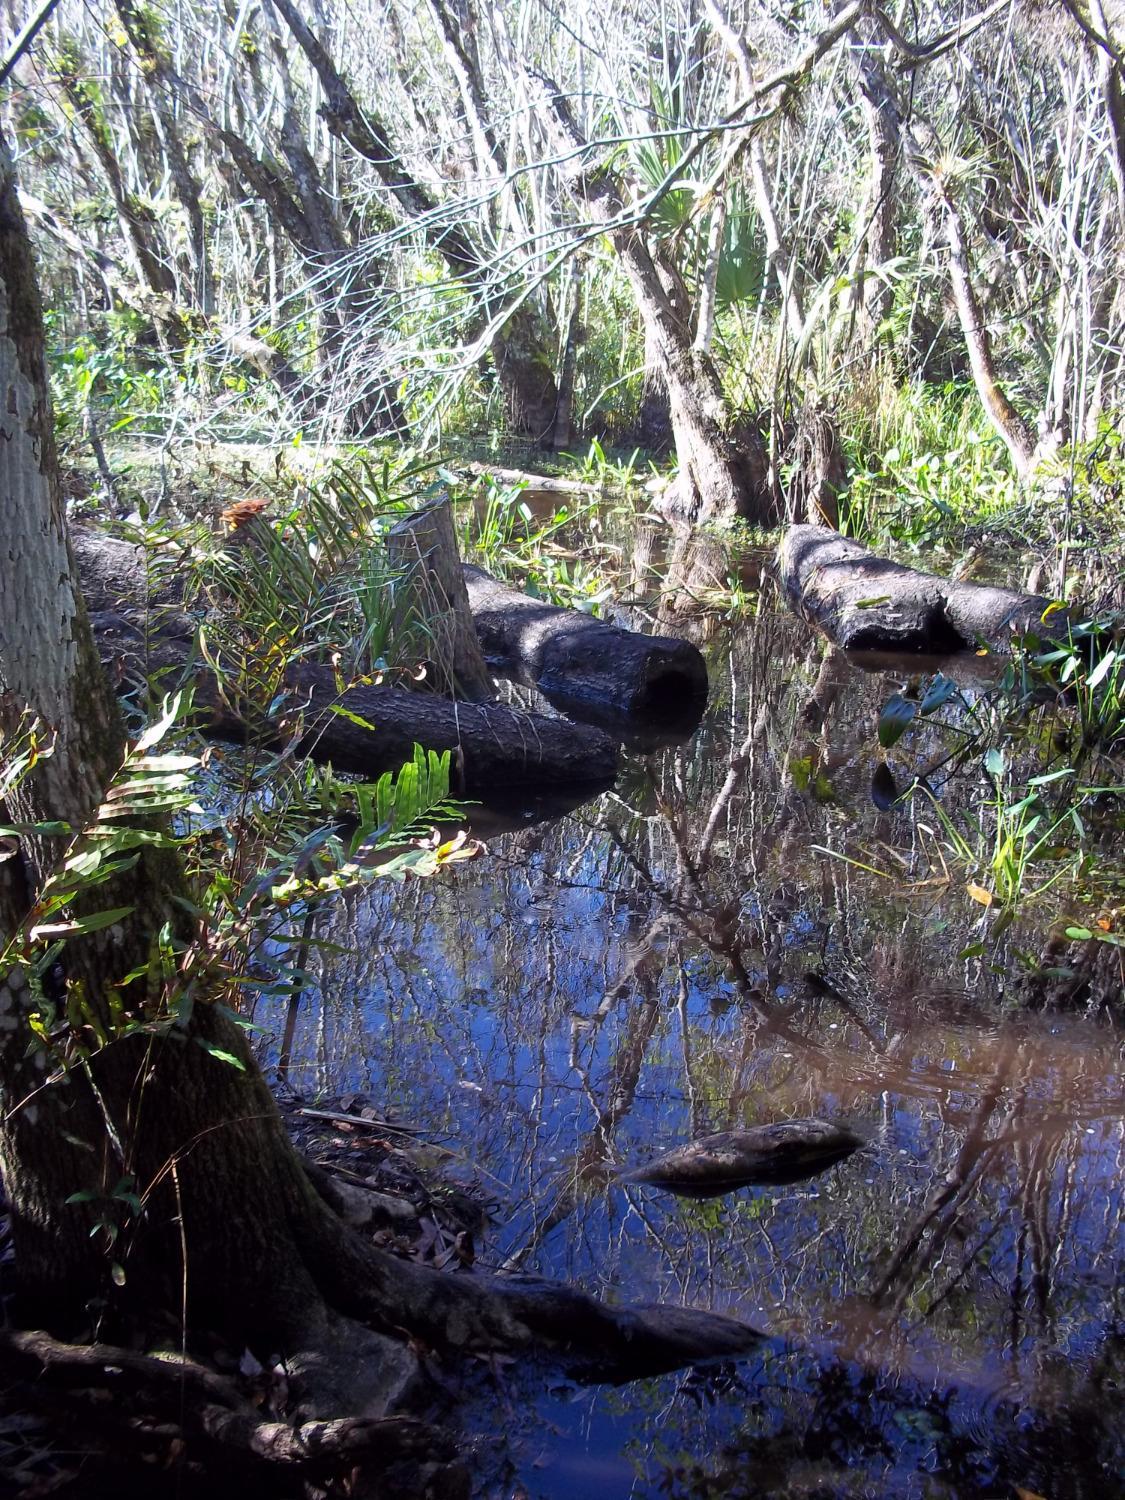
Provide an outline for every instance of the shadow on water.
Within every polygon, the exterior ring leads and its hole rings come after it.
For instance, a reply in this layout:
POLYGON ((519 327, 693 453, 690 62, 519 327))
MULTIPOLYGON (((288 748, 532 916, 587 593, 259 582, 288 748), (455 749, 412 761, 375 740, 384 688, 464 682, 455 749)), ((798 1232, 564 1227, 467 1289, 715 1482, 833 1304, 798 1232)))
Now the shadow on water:
MULTIPOLYGON (((368 892, 328 918, 317 934, 331 943, 309 960, 320 981, 291 1038, 290 1080, 309 1095, 361 1089, 455 1152, 466 1180, 485 1185, 495 1204, 479 1262, 573 1280, 614 1301, 664 1300, 733 1314, 770 1335, 754 1361, 607 1389, 552 1386, 514 1367, 484 1369, 461 1414, 482 1496, 1035 1496, 1091 1500, 1123 1494, 1125 1052, 1119 976, 1106 972, 1078 1010, 1060 1008, 1019 954, 1042 942, 1042 917, 981 947, 987 916, 947 874, 924 806, 872 801, 872 774, 885 762, 899 786, 944 754, 937 729, 922 724, 889 753, 878 750, 874 729, 889 680, 827 653, 796 621, 766 616, 711 643, 712 701, 702 730, 687 744, 629 762, 615 789, 562 818, 490 833, 488 856, 444 882, 368 892), (690 1201, 614 1178, 701 1135, 814 1116, 855 1128, 866 1143, 847 1160, 811 1180, 690 1201)), ((981 790, 950 781, 940 793, 951 817, 981 790)))

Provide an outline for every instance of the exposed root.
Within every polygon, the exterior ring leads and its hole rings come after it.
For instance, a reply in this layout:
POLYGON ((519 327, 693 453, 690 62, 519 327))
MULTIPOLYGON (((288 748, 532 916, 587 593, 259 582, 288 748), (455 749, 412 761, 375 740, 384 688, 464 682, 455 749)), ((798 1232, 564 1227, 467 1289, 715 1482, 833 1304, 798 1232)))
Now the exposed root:
MULTIPOLYGON (((109 1438, 119 1447, 169 1465, 184 1457, 208 1464, 208 1472, 245 1484, 256 1475, 267 1484, 269 1471, 286 1471, 301 1480, 322 1484, 359 1467, 372 1478, 396 1469, 403 1484, 402 1465, 425 1472, 423 1479, 397 1490, 400 1495, 424 1493, 432 1466, 448 1464, 455 1456, 450 1438, 428 1424, 410 1416, 358 1416, 290 1422, 265 1414, 230 1379, 190 1358, 144 1354, 107 1344, 76 1345, 61 1342, 42 1332, 0 1332, 0 1367, 6 1381, 32 1384, 28 1404, 52 1409, 56 1424, 65 1421, 69 1436, 91 1423, 101 1445, 109 1438)), ((463 1484, 458 1471, 449 1470, 447 1494, 456 1494, 463 1484)))

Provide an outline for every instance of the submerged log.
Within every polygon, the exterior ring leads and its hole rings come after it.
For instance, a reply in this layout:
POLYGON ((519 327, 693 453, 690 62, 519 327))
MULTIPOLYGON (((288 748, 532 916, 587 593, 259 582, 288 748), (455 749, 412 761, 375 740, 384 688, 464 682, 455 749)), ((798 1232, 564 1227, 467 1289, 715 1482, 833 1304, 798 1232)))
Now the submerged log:
POLYGON ((122 692, 132 691, 138 682, 159 673, 162 691, 170 691, 183 681, 191 682, 200 727, 214 737, 240 743, 258 734, 278 749, 296 732, 298 753, 331 762, 336 769, 371 777, 410 761, 415 746, 452 753, 452 787, 457 794, 475 796, 506 787, 603 787, 614 779, 618 753, 612 739, 595 728, 495 704, 466 704, 386 685, 349 687, 341 693, 331 666, 295 664, 285 676, 290 700, 282 707, 280 720, 266 719, 249 704, 232 703, 186 639, 142 632, 128 617, 118 613, 93 613, 90 620, 104 665, 122 692))
POLYGON ((813 1176, 847 1157, 863 1144, 863 1139, 852 1130, 818 1119, 784 1121, 743 1130, 713 1133, 667 1153, 641 1167, 621 1175, 617 1182, 646 1184, 683 1196, 701 1199, 714 1197, 751 1185, 785 1185, 813 1176))
POLYGON ((487 661, 494 670, 541 691, 558 706, 591 704, 629 714, 665 719, 698 715, 707 695, 707 671, 701 654, 690 642, 620 629, 579 611, 556 607, 529 596, 468 564, 463 570, 476 629, 487 661))
POLYGON ((844 649, 946 654, 984 646, 1000 650, 1010 649, 1012 641, 1026 635, 1052 638, 1066 632, 1069 617, 1064 609, 1051 610, 1052 601, 1045 597, 923 573, 883 558, 825 526, 797 525, 788 529, 777 554, 781 589, 795 611, 844 649))

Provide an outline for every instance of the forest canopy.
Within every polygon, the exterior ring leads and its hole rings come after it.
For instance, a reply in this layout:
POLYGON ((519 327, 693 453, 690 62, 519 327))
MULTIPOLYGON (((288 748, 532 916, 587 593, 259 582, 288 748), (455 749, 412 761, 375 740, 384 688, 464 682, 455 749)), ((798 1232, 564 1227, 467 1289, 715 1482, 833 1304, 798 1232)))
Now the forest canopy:
POLYGON ((1125 104, 1112 6, 934 4, 899 15, 878 6, 607 5, 319 4, 307 14, 286 0, 249 5, 81 5, 63 0, 7 80, 5 104, 44 280, 58 412, 66 434, 302 441, 395 435, 421 442, 493 429, 561 450, 590 440, 679 452, 682 510, 767 520, 842 462, 808 452, 830 442, 853 471, 882 472, 887 449, 960 446, 986 486, 1003 488, 1112 442, 1122 380, 1121 222, 1125 207, 1125 104))

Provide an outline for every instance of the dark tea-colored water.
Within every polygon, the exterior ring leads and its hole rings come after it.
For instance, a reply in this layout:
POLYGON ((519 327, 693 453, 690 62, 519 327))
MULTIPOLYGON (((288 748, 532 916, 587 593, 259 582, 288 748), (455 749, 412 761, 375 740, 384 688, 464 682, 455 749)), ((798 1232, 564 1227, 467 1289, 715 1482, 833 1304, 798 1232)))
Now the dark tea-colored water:
POLYGON ((794 622, 766 617, 711 641, 712 702, 700 731, 682 746, 630 761, 615 790, 565 818, 499 836, 452 880, 373 890, 336 911, 319 932, 350 952, 319 957, 320 987, 305 998, 290 1078, 307 1096, 359 1088, 455 1154, 445 1162, 494 1203, 479 1262, 571 1280, 615 1302, 662 1301, 728 1313, 767 1335, 752 1360, 623 1386, 586 1388, 509 1365, 482 1369, 460 1418, 482 1495, 542 1497, 705 1496, 980 1496, 1099 1500, 1125 1493, 1125 1233, 1125 1034, 1113 978, 1069 992, 1042 958, 1054 907, 1048 900, 991 942, 991 914, 970 896, 937 807, 968 837, 983 791, 973 772, 882 812, 872 797, 872 775, 884 760, 897 788, 944 757, 939 730, 912 731, 887 755, 876 746, 878 708, 903 677, 850 671, 838 682, 823 732, 806 710, 825 649, 794 622), (695 1201, 615 1179, 616 1174, 704 1133, 812 1115, 853 1126, 866 1142, 851 1158, 806 1181, 695 1201))

